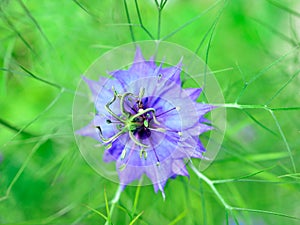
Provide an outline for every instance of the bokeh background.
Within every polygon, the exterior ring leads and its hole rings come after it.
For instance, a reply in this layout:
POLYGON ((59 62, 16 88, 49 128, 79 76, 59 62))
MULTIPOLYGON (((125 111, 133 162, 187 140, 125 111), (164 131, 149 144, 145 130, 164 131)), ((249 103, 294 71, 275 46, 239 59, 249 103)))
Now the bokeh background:
MULTIPOLYGON (((98 175, 83 159, 75 143, 72 126, 72 104, 77 85, 83 73, 95 59, 116 46, 134 41, 159 39, 179 44, 198 54, 215 73, 223 92, 227 111, 227 126, 224 143, 216 159, 204 173, 211 180, 224 199, 232 208, 225 208, 210 187, 190 170, 190 178, 179 177, 167 183, 165 190, 167 196, 165 202, 160 194, 154 194, 152 186, 135 187, 131 185, 125 189, 112 215, 112 224, 200 224, 253 224, 257 225, 280 224, 299 225, 300 205, 299 166, 300 126, 299 65, 300 5, 298 0, 227 0, 171 0, 167 1, 143 0, 53 0, 0 0, 0 224, 105 224, 106 207, 118 189, 118 185, 98 175)), ((200 138, 205 142, 208 134, 200 138)))

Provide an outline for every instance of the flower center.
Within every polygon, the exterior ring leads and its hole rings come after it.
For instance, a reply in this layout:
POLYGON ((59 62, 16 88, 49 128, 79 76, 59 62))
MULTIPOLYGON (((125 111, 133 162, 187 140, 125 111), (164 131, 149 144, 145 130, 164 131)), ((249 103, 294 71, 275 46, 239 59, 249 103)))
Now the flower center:
MULTIPOLYGON (((97 125, 100 135, 100 137, 105 144, 110 144, 119 137, 124 134, 128 132, 130 139, 136 144, 141 147, 145 148, 150 147, 140 141, 146 139, 151 136, 151 130, 155 130, 160 132, 164 132, 165 130, 161 128, 157 128, 153 126, 155 124, 160 125, 156 118, 156 110, 153 108, 146 108, 141 100, 144 94, 144 88, 141 88, 139 95, 137 96, 131 93, 127 92, 123 94, 118 94, 114 89, 114 96, 112 100, 105 105, 105 108, 110 115, 116 120, 117 126, 116 126, 119 132, 113 136, 107 139, 103 137, 101 127, 97 125), (117 99, 117 97, 120 101, 120 107, 121 115, 118 115, 111 110, 110 107, 117 99)), ((114 123, 110 120, 107 120, 108 123, 114 123)))
MULTIPOLYGON (((149 126, 151 122, 152 117, 150 113, 146 113, 133 119, 132 122, 132 127, 131 132, 133 132, 133 135, 137 136, 139 140, 140 139, 143 140, 150 137, 151 135, 151 131, 149 128, 149 126)), ((143 109, 139 109, 139 112, 143 112, 143 109)))

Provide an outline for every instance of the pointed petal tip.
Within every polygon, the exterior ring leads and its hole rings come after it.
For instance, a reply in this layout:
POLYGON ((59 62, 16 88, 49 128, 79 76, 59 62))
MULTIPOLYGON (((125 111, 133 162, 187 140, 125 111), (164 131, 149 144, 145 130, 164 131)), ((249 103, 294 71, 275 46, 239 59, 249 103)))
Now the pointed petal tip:
POLYGON ((186 94, 191 100, 196 101, 200 95, 202 91, 202 88, 185 88, 187 89, 183 89, 186 94))
POLYGON ((140 46, 136 46, 136 50, 134 59, 134 63, 140 62, 144 62, 145 60, 141 50, 140 46))

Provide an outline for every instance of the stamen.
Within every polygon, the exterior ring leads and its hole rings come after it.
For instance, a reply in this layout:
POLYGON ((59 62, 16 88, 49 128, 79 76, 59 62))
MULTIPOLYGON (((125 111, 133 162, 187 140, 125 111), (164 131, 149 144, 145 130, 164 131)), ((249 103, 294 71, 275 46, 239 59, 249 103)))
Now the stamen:
POLYGON ((105 108, 107 111, 108 112, 117 120, 124 123, 126 121, 124 120, 114 113, 109 107, 112 103, 116 101, 117 93, 118 92, 114 91, 114 96, 112 100, 105 105, 105 108))
POLYGON ((157 119, 156 115, 154 113, 153 115, 153 119, 154 123, 157 123, 155 124, 160 125, 160 123, 157 119))
POLYGON ((160 80, 161 79, 163 75, 161 74, 158 75, 158 80, 160 80))
POLYGON ((149 140, 155 154, 156 160, 157 160, 156 165, 159 166, 160 165, 160 161, 158 157, 157 153, 154 147, 153 146, 152 140, 150 138, 149 140))
POLYGON ((105 150, 107 150, 111 148, 112 147, 112 143, 109 143, 109 144, 105 146, 105 150))
POLYGON ((144 148, 142 148, 140 152, 140 158, 142 158, 144 156, 145 161, 147 158, 147 150, 146 152, 144 148))
POLYGON ((116 124, 120 125, 120 122, 118 121, 113 121, 109 119, 107 119, 106 122, 108 124, 116 124))
POLYGON ((150 130, 159 132, 164 133, 167 131, 166 129, 162 128, 157 127, 159 128, 147 128, 150 130))
POLYGON ((108 143, 112 142, 122 135, 122 134, 126 133, 126 129, 125 128, 123 129, 119 132, 113 136, 107 139, 103 137, 103 134, 101 129, 100 126, 96 126, 96 127, 99 131, 99 136, 101 139, 103 143, 108 143))
POLYGON ((120 107, 122 114, 129 116, 130 114, 130 112, 127 112, 125 109, 125 104, 124 106, 125 102, 125 99, 126 97, 131 95, 134 96, 132 93, 127 92, 125 93, 121 96, 120 105, 120 107))
POLYGON ((146 147, 144 148, 150 147, 146 145, 139 142, 133 134, 133 132, 129 131, 129 135, 132 141, 136 144, 142 147, 146 147))
POLYGON ((157 117, 161 116, 172 111, 176 109, 177 111, 177 107, 175 107, 173 108, 161 113, 161 114, 155 116, 157 117))
POLYGON ((122 171, 126 168, 126 164, 124 164, 126 163, 122 164, 119 168, 120 173, 122 171))
POLYGON ((140 87, 142 88, 140 88, 139 96, 139 100, 141 100, 143 97, 145 92, 145 88, 140 87))
POLYGON ((126 155, 126 150, 124 148, 123 150, 120 157, 122 161, 125 157, 126 155))

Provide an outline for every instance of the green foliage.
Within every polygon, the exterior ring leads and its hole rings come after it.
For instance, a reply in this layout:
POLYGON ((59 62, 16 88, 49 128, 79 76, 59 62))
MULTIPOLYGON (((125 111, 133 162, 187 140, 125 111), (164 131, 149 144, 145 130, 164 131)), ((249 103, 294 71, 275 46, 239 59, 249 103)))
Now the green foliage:
POLYGON ((280 1, 276 0, 247 1, 241 0, 216 1, 210 0, 167 1, 109 0, 98 1, 78 0, 48 1, 2 0, 0 6, 0 224, 105 224, 208 224, 299 224, 300 200, 299 191, 299 112, 300 108, 299 87, 299 40, 300 6, 297 0, 280 1), (220 83, 227 104, 218 106, 227 108, 227 128, 224 143, 214 163, 200 175, 195 168, 189 168, 190 178, 177 177, 166 184, 166 200, 154 192, 151 186, 140 187, 128 186, 117 202, 112 202, 119 185, 100 177, 85 162, 76 146, 72 126, 72 101, 81 75, 96 58, 115 46, 130 42, 157 38, 176 43, 192 50, 206 61, 220 83))

